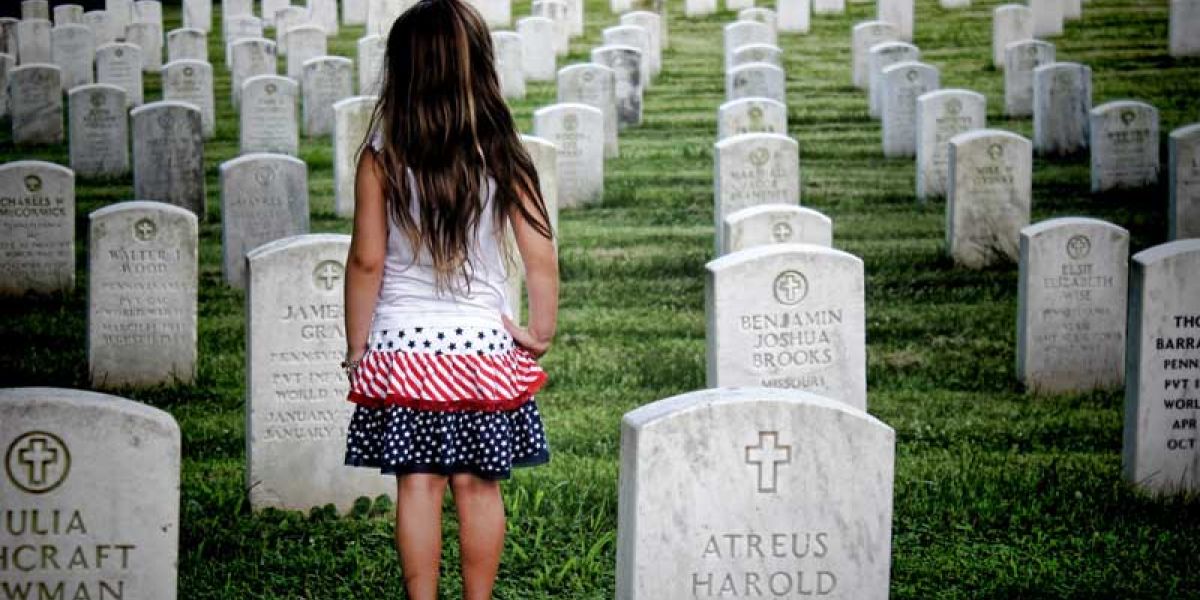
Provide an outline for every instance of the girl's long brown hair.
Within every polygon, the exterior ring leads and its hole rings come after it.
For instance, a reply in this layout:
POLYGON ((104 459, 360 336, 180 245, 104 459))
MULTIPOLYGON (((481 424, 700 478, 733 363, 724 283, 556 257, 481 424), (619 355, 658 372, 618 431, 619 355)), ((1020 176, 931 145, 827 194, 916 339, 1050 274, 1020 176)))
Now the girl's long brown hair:
POLYGON ((415 256, 422 246, 431 257, 439 290, 455 287, 456 279, 468 283, 471 271, 469 249, 479 227, 485 196, 481 193, 488 174, 495 180, 494 209, 498 228, 518 215, 549 239, 554 237, 534 166, 519 137, 511 114, 503 99, 494 65, 491 36, 481 16, 462 0, 422 0, 398 17, 388 37, 380 97, 368 131, 378 132, 383 142, 376 156, 383 175, 383 188, 389 214, 409 241, 415 256), (413 197, 405 167, 412 169, 417 193, 417 219, 410 210, 413 197))

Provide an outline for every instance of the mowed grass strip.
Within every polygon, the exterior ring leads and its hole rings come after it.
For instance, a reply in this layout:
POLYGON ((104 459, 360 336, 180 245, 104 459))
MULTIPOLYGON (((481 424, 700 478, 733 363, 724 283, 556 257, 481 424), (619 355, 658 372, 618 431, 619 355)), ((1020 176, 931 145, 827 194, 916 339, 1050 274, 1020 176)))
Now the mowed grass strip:
MULTIPOLYGON (((788 76, 790 134, 800 141, 804 203, 834 218, 834 245, 862 257, 867 270, 869 410, 898 430, 892 596, 896 598, 1160 598, 1200 596, 1200 505, 1195 498, 1149 499, 1130 491, 1120 476, 1122 394, 1116 391, 1028 398, 1014 378, 1016 265, 973 271, 958 269, 944 256, 944 203, 915 201, 913 161, 882 158, 879 124, 867 117, 865 95, 850 85, 850 27, 874 16, 874 4, 852 3, 844 16, 814 16, 810 35, 780 34, 788 76)), ((670 3, 670 42, 662 74, 645 96, 645 125, 621 135, 622 156, 607 163, 604 205, 561 213, 562 305, 559 340, 544 362, 553 381, 539 398, 555 455, 550 465, 518 473, 505 487, 510 527, 497 598, 612 598, 614 583, 619 417, 638 405, 704 386, 703 264, 712 257, 712 171, 716 108, 724 98, 720 28, 735 17, 727 11, 698 21, 683 19, 681 3, 670 3)), ((402 597, 388 501, 364 499, 348 518, 323 508, 304 513, 248 510, 244 478, 244 295, 221 284, 218 164, 237 155, 238 119, 230 104, 219 21, 209 39, 217 87, 218 137, 205 145, 209 211, 201 228, 200 361, 196 384, 123 392, 176 415, 184 434, 180 596, 189 599, 402 597)), ((1059 60, 1084 62, 1093 68, 1094 105, 1121 98, 1142 99, 1160 109, 1162 133, 1200 119, 1200 60, 1168 57, 1166 1, 1093 0, 1055 43, 1059 60)), ((86 387, 87 213, 133 196, 129 177, 112 181, 77 181, 77 291, 49 298, 0 300, 0 384, 86 387)), ((989 125, 1031 136, 1032 121, 1002 116, 1002 74, 991 67, 991 1, 950 12, 931 0, 917 1, 916 41, 924 60, 940 68, 942 88, 961 87, 987 94, 989 125)), ((1070 214, 1100 217, 1131 229, 1135 252, 1165 240, 1165 188, 1096 196, 1088 193, 1088 159, 1036 160, 1033 221, 1070 214)), ((332 214, 332 142, 302 139, 301 157, 309 164, 313 231, 347 232, 350 225, 332 214)), ((586 61, 603 28, 618 22, 603 0, 588 0, 586 35, 573 41, 566 63, 586 61)), ((535 82, 513 109, 522 131, 530 132, 532 110, 555 101, 554 85, 535 82)), ((0 159, 34 158, 67 164, 66 147, 15 149, 7 128, 0 132, 0 159)), ((447 517, 443 594, 458 596, 456 522, 447 517)), ((352 58, 362 27, 344 27, 329 49, 352 58)), ((161 98, 159 77, 146 75, 146 99, 161 98)), ((166 30, 180 26, 178 7, 165 7, 166 30)), ((514 16, 529 14, 529 1, 517 1, 514 16)))

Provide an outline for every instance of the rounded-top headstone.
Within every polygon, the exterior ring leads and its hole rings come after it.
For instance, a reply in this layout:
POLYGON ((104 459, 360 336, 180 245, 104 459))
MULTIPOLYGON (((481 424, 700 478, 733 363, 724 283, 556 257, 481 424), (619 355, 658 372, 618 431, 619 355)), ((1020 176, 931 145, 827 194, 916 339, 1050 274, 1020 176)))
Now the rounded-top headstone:
POLYGON ((801 196, 800 183, 799 144, 794 138, 778 133, 746 133, 725 138, 714 144, 714 227, 716 231, 715 248, 722 248, 722 224, 725 217, 740 209, 759 204, 799 204, 801 196))
POLYGON ((946 206, 946 245, 955 262, 968 268, 979 268, 998 262, 1018 260, 1020 230, 1029 224, 1032 195, 1032 147, 1029 140, 1012 132, 990 129, 980 129, 959 134, 950 139, 947 201, 946 206))
POLYGON ((1160 164, 1159 149, 1159 117, 1157 109, 1147 103, 1129 100, 1107 102, 1094 108, 1089 113, 1091 171, 1091 188, 1094 193, 1119 188, 1140 188, 1157 184, 1160 164))
POLYGON ((143 105, 131 111, 133 150, 134 191, 138 198, 168 203, 189 209, 203 220, 206 206, 204 164, 203 121, 200 109, 192 103, 168 100, 143 105))
POLYGON ((120 87, 106 84, 91 84, 73 88, 69 94, 70 134, 69 142, 70 164, 80 177, 113 177, 127 174, 130 168, 129 147, 129 129, 126 91, 120 87))
POLYGON ((31 160, 21 160, 0 164, 0 241, 3 252, 0 256, 0 296, 20 296, 29 292, 44 293, 72 290, 75 280, 75 254, 74 250, 75 228, 75 175, 70 169, 53 163, 31 160))
POLYGON ((787 107, 782 103, 773 99, 753 97, 727 101, 718 108, 718 140, 735 135, 749 133, 787 133, 787 107))
POLYGON ((818 211, 799 206, 782 204, 766 204, 749 207, 732 213, 725 219, 723 239, 725 245, 722 250, 724 254, 762 245, 789 243, 798 243, 830 246, 832 242, 832 220, 818 211))
POLYGON ((1200 238, 1200 122, 1175 129, 1168 137, 1169 155, 1169 203, 1168 218, 1170 239, 1200 238))
POLYGON ((986 126, 986 96, 973 91, 962 89, 945 89, 928 92, 918 97, 916 104, 916 141, 917 197, 922 200, 933 197, 944 197, 948 187, 948 142, 954 135, 986 126))

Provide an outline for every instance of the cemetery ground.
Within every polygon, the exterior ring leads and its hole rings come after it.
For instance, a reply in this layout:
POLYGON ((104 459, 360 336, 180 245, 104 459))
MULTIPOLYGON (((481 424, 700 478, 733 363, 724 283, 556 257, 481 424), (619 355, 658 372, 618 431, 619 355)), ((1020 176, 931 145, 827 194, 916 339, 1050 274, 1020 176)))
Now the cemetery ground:
MULTIPOLYGON (((866 97, 850 83, 850 27, 874 16, 874 4, 850 3, 844 16, 814 15, 809 35, 780 34, 788 77, 789 133, 801 143, 802 204, 833 218, 834 246, 863 258, 866 270, 869 411, 897 430, 892 584, 893 598, 1158 598, 1200 596, 1200 497, 1154 499, 1134 493, 1120 477, 1123 395, 1119 391, 1034 397, 1024 394, 1014 374, 1017 272, 1015 263, 979 271, 956 268, 944 253, 944 202, 916 202, 913 160, 882 158, 879 123, 868 118, 866 97)), ((543 362, 552 380, 539 397, 554 457, 548 466, 518 472, 504 487, 510 527, 496 597, 613 598, 620 418, 633 407, 704 386, 704 263, 713 257, 712 190, 716 108, 724 98, 720 28, 734 13, 684 20, 681 3, 670 2, 670 41, 662 73, 646 94, 644 126, 621 133, 621 157, 607 162, 604 204, 561 212, 562 306, 558 340, 543 362)), ((401 597, 401 579, 392 542, 392 506, 384 499, 363 502, 347 517, 325 508, 303 513, 250 510, 244 483, 245 296, 222 283, 217 165, 237 155, 238 118, 229 102, 229 78, 216 22, 208 44, 216 78, 217 136, 205 146, 209 214, 201 226, 198 376, 194 384, 118 393, 167 410, 179 421, 183 435, 179 597, 190 599, 401 597)), ((1168 57, 1166 1, 1093 0, 1055 42, 1059 60, 1081 62, 1093 68, 1094 104, 1132 97, 1159 108, 1164 133, 1200 118, 1200 60, 1168 57)), ((132 179, 111 181, 77 181, 77 289, 67 296, 0 300, 0 386, 86 387, 87 214, 132 196, 132 179)), ((1032 121, 1003 118, 1002 74, 991 67, 991 13, 996 1, 948 11, 932 0, 918 0, 915 41, 924 61, 941 68, 942 87, 975 89, 988 97, 988 126, 1032 136, 1032 121)), ((1087 156, 1036 161, 1032 221, 1075 215, 1102 218, 1131 230, 1131 254, 1166 240, 1166 189, 1091 195, 1087 156)), ((302 140, 300 157, 309 164, 313 232, 349 232, 349 222, 333 215, 332 142, 326 137, 302 140)), ((617 23, 604 1, 588 0, 586 31, 558 66, 585 61, 602 28, 617 23)), ((67 146, 15 149, 6 125, 0 135, 0 161, 33 158, 67 164, 67 146)), ((521 131, 530 132, 532 110, 554 101, 554 83, 530 83, 527 99, 512 103, 521 131)), ((448 503, 442 589, 447 598, 459 596, 454 520, 448 503)), ((363 27, 343 26, 329 53, 352 57, 363 27)), ((147 75, 146 100, 160 99, 159 75, 147 75)), ((165 30, 180 26, 179 7, 167 6, 165 30)), ((528 1, 517 1, 513 17, 530 13, 528 1)))

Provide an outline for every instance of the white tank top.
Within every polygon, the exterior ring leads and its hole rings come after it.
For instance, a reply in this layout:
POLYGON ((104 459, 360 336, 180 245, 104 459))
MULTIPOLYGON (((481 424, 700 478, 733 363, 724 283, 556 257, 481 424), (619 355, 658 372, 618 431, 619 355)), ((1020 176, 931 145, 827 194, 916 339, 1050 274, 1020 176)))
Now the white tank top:
MULTIPOLYGON (((511 317, 506 288, 507 275, 501 244, 504 228, 496 220, 493 210, 495 181, 489 176, 481 191, 485 198, 477 232, 472 238, 469 249, 468 280, 457 277, 449 288, 440 290, 435 286, 435 273, 428 251, 421 245, 415 258, 408 240, 389 213, 386 259, 382 283, 372 325, 372 331, 417 327, 468 326, 502 328, 501 314, 511 317)), ((407 170, 413 200, 409 209, 416 218, 417 194, 415 179, 411 170, 407 170)), ((372 140, 372 146, 379 149, 378 138, 372 140)))

